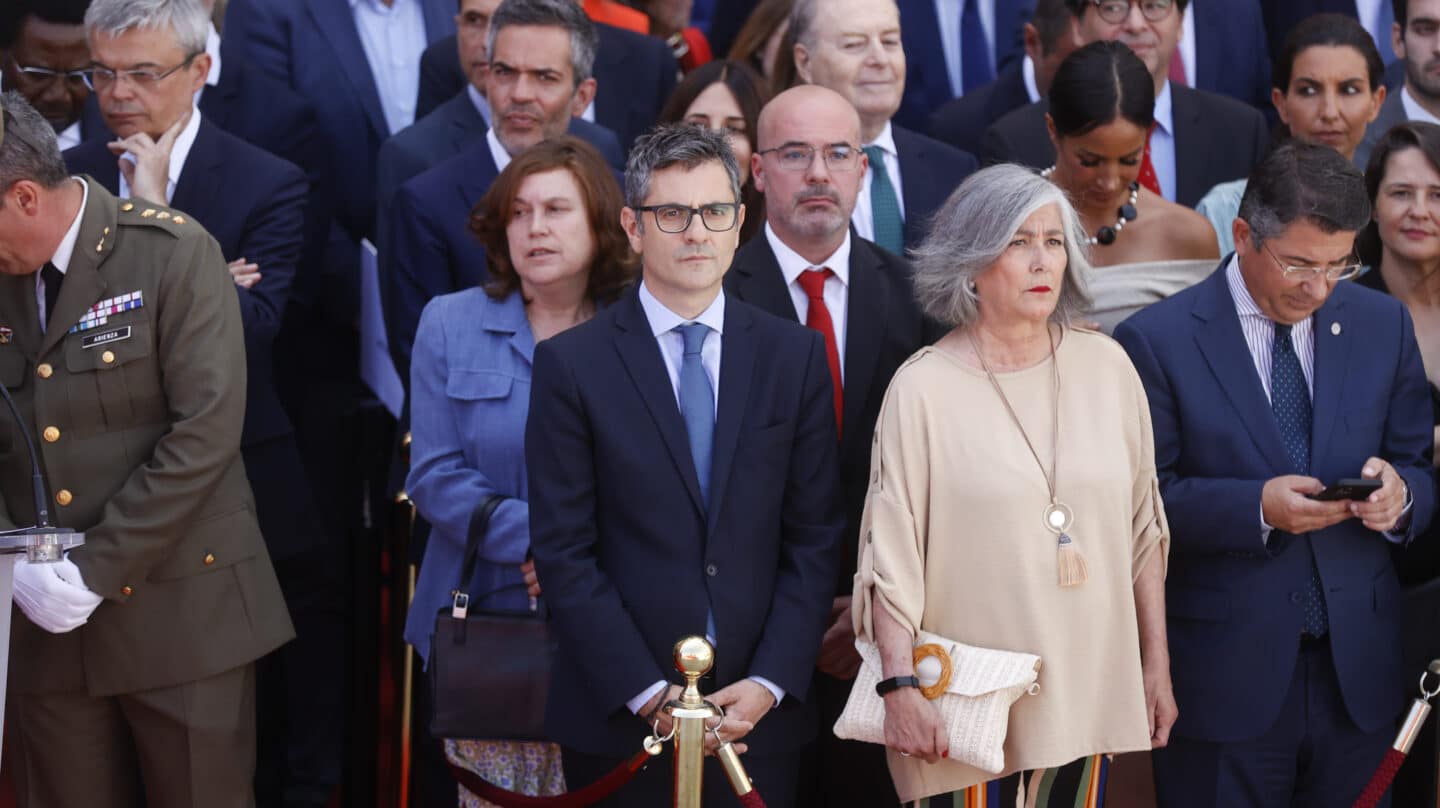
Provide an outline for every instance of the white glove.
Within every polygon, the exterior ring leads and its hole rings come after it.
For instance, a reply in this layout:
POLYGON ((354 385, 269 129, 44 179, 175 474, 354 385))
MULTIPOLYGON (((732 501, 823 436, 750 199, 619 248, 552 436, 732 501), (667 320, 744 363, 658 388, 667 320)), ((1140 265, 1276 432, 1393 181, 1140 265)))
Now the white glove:
POLYGON ((104 598, 85 588, 82 576, 77 566, 67 558, 59 562, 30 564, 22 554, 15 559, 13 601, 36 625, 50 633, 65 633, 84 625, 104 598))

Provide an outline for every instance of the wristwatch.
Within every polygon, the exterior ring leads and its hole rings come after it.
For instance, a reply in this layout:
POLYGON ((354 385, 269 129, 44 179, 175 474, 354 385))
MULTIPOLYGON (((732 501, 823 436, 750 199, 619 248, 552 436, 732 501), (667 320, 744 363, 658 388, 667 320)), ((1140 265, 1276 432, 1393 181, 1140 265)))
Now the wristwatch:
POLYGON ((882 697, 891 692, 903 687, 907 687, 920 688, 920 683, 917 676, 912 675, 910 676, 899 676, 882 680, 877 683, 875 688, 878 695, 882 697))

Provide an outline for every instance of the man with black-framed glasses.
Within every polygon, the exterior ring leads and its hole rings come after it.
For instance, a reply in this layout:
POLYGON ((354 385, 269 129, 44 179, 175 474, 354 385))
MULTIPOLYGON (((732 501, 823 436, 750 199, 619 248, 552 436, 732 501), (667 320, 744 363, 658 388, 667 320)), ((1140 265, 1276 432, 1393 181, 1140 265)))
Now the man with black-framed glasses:
POLYGON ((85 116, 86 101, 90 94, 80 72, 89 65, 90 58, 83 27, 83 18, 88 0, 9 0, 0 12, 0 76, 6 89, 18 90, 54 127, 62 151, 78 144, 101 128, 97 115, 85 116))

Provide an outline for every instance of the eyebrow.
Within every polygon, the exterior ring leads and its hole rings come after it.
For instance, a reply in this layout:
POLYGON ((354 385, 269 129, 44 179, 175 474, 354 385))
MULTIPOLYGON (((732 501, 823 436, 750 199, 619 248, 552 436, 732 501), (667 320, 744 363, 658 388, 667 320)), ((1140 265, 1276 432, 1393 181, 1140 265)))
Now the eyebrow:
MULTIPOLYGON (((1025 228, 1022 228, 1016 231, 1016 235, 1021 235, 1031 237, 1037 235, 1037 231, 1025 228)), ((1062 230, 1058 229, 1049 229, 1044 231, 1044 235, 1049 236, 1057 236, 1063 238, 1064 234, 1062 230)))
POLYGON ((523 69, 509 64, 500 60, 491 60, 491 69, 499 68, 513 71, 519 73, 524 73, 534 75, 552 75, 559 76, 563 75, 563 71, 557 68, 549 67, 543 67, 527 69, 523 69))
MULTIPOLYGON (((1106 156, 1081 147, 1079 150, 1083 156, 1098 159, 1106 159, 1106 156)), ((1145 147, 1142 146, 1132 151, 1121 155, 1119 159, 1130 158, 1142 155, 1145 147)))

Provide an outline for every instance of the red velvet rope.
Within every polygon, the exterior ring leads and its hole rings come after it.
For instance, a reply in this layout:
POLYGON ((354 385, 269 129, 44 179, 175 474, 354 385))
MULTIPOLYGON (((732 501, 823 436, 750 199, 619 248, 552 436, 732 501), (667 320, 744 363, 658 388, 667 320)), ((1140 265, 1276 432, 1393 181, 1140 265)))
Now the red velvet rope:
POLYGON ((768 808, 757 790, 753 790, 748 793, 738 797, 739 801, 744 808, 768 808))
POLYGON ((451 764, 451 773, 462 786, 483 799, 505 808, 582 808, 593 804, 609 796, 632 779, 639 770, 644 767, 650 758, 646 752, 641 751, 598 780, 579 790, 555 796, 541 797, 520 794, 500 788, 486 781, 470 770, 451 764))
POLYGON ((1406 758, 1406 754, 1392 748, 1387 750, 1386 754, 1376 772, 1359 797, 1353 804, 1352 808, 1375 808, 1392 783, 1398 771, 1406 758))

